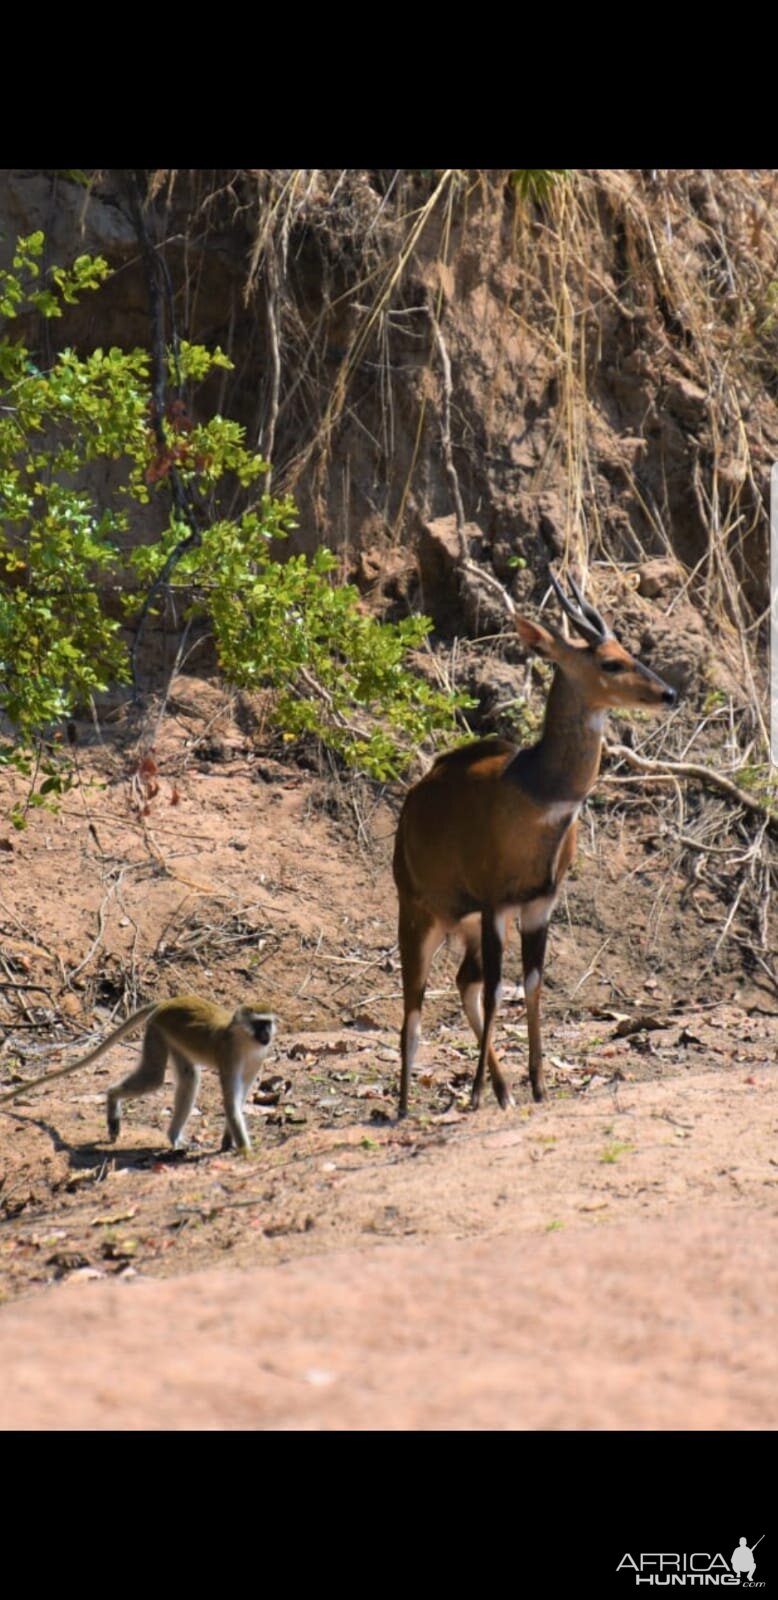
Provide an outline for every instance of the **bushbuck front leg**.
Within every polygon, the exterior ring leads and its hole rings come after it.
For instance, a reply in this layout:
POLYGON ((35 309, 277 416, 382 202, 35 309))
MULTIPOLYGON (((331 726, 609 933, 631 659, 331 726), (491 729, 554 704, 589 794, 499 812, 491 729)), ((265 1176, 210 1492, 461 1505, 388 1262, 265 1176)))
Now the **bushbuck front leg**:
POLYGON ((533 903, 523 908, 521 922, 521 938, 529 1046, 529 1071, 534 1101, 541 1101, 547 1097, 544 1076, 540 1019, 540 1003, 543 969, 551 908, 547 901, 533 903))
POLYGON ((421 1011, 431 962, 445 935, 445 929, 415 908, 401 905, 398 935, 402 972, 404 1011, 401 1035, 401 1081, 398 1114, 401 1118, 407 1114, 410 1077, 421 1034, 421 1011))
MULTIPOLYGON (((480 1045, 484 1030, 483 1001, 482 997, 484 977, 482 957, 479 943, 468 937, 464 957, 458 970, 456 979, 465 1015, 480 1045)), ((499 1103, 504 1108, 513 1103, 512 1098, 503 1078, 493 1045, 489 1042, 487 1049, 487 1058, 491 1080, 499 1103)))

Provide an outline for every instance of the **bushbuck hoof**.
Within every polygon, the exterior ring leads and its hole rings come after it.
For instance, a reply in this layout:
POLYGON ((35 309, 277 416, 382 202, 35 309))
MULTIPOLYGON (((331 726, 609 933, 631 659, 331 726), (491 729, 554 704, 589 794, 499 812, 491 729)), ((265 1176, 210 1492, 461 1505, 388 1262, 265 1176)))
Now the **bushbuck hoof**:
POLYGON ((474 1112, 479 1109, 481 1097, 481 1087, 474 1084, 471 1094, 470 1103, 470 1110, 474 1112))
POLYGON ((545 1084, 541 1082, 540 1084, 532 1083, 532 1095, 535 1102, 540 1103, 548 1099, 548 1093, 545 1084))
POLYGON ((499 1105, 502 1110, 506 1110, 515 1106, 515 1101, 505 1082, 494 1083, 494 1090, 499 1105))

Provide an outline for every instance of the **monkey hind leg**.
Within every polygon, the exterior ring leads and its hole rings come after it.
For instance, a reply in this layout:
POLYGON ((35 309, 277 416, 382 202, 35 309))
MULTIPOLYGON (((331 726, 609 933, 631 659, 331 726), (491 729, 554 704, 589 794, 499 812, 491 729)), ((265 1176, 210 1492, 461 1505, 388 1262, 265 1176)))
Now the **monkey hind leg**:
POLYGON ((111 1141, 115 1141, 119 1134, 121 1126, 122 1100, 140 1097, 159 1088, 163 1085, 168 1052, 167 1045, 161 1033, 154 1027, 153 1023, 149 1023, 144 1037, 140 1063, 135 1070, 108 1090, 106 1105, 108 1132, 111 1141))
POLYGON ((185 1128, 194 1106, 199 1086, 201 1073, 199 1066, 193 1064, 180 1051, 171 1051, 176 1078, 176 1087, 173 1112, 168 1133, 169 1141, 174 1150, 185 1148, 186 1142, 183 1136, 185 1128))

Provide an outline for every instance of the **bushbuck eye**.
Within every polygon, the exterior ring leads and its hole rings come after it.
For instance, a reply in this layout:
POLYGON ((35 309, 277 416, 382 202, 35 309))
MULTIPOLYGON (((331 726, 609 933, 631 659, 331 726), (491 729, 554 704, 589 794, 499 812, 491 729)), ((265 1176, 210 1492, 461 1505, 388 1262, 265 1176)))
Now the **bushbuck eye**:
POLYGON ((600 662, 601 670, 608 673, 615 673, 622 672, 625 668, 625 664, 618 660, 611 659, 600 662))

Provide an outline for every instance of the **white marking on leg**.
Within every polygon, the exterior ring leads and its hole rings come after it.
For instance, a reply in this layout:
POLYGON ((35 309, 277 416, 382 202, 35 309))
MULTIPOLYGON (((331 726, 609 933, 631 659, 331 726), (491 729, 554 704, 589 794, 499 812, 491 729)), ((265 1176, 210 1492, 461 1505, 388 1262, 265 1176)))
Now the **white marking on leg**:
POLYGON ((478 1041, 481 1039, 483 1028, 483 1018, 482 987, 481 983, 472 983, 466 987, 462 996, 462 1002, 466 1017, 478 1041))
POLYGON ((519 919, 522 933, 530 933, 536 931, 547 924, 550 918, 556 898, 555 894, 550 896, 540 897, 519 908, 519 919))
POLYGON ((577 818, 580 808, 580 803, 566 802, 555 802, 546 807, 542 815, 542 821, 549 826, 556 826, 567 821, 571 822, 577 818))
POLYGON ((417 1009, 408 1014, 406 1022, 406 1032, 405 1036, 406 1048, 406 1057, 409 1075, 413 1068, 414 1062, 421 1036, 421 1026, 420 1013, 417 1009))
POLYGON ((420 952, 420 962, 424 971, 428 973, 429 966, 436 952, 444 940, 446 933, 446 929, 441 923, 435 923, 429 930, 422 941, 420 952))
POLYGON ((541 980, 541 975, 538 969, 532 969, 525 979, 525 994, 530 995, 539 987, 541 980))

